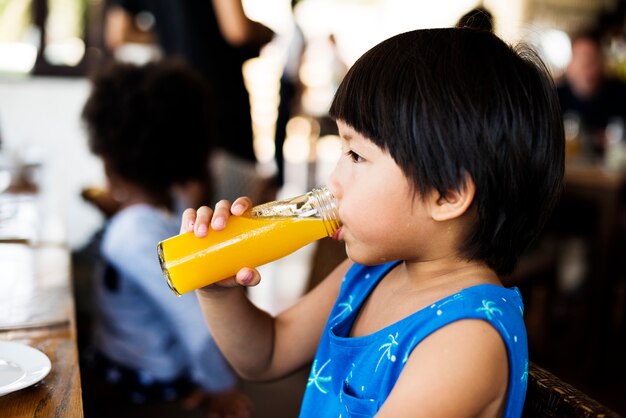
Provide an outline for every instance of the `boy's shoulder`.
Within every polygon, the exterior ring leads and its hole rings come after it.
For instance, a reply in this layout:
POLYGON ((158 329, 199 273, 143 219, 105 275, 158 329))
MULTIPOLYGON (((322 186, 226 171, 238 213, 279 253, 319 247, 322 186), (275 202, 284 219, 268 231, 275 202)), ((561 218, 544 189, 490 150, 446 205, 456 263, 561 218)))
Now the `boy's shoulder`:
POLYGON ((514 287, 510 288, 492 284, 480 284, 465 288, 438 301, 425 308, 441 322, 442 326, 462 319, 479 319, 489 323, 506 337, 510 332, 519 333, 525 328, 523 319, 524 307, 520 290, 514 287))
MULTIPOLYGON (((401 298, 397 300, 398 304, 408 304, 403 308, 396 304, 396 312, 405 312, 389 322, 402 323, 402 327, 425 326, 435 329, 463 319, 480 319, 490 323, 502 333, 508 333, 509 329, 515 332, 524 327, 523 317, 524 307, 521 292, 515 287, 509 288, 494 284, 485 283, 470 286, 460 289, 455 289, 433 297, 427 296, 418 301, 413 298, 401 298)), ((355 264, 349 269, 344 278, 341 291, 336 304, 336 309, 341 309, 348 302, 353 309, 359 309, 371 296, 376 288, 387 274, 401 263, 401 260, 373 266, 367 266, 355 264)))

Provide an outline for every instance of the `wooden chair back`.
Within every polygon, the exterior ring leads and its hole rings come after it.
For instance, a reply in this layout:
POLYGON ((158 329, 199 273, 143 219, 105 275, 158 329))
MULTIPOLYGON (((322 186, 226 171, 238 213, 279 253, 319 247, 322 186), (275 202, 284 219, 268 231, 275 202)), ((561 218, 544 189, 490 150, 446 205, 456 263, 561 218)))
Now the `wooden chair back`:
POLYGON ((575 418, 586 418, 595 417, 618 418, 620 415, 601 404, 584 393, 530 361, 528 375, 528 388, 522 417, 527 418, 560 417, 575 418))

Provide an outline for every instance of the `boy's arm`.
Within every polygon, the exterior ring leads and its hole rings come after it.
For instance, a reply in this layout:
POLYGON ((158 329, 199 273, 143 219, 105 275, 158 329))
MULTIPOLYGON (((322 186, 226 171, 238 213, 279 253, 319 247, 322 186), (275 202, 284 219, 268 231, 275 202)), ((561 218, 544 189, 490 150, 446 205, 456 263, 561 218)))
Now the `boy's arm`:
POLYGON ((433 333, 415 348, 393 389, 376 417, 493 417, 502 416, 506 402, 508 379, 508 362, 506 349, 501 337, 495 329, 486 322, 479 320, 461 320, 448 325, 433 333))
POLYGON ((242 287, 224 287, 214 286, 201 289, 196 292, 209 328, 216 342, 227 359, 236 371, 244 378, 255 380, 268 380, 286 375, 296 370, 312 360, 331 309, 337 297, 342 279, 351 264, 347 259, 341 264, 322 282, 293 306, 274 318, 256 307, 249 301, 242 287))
MULTIPOLYGON (((305 296, 296 304, 275 318, 255 306, 249 300, 244 290, 245 286, 253 286, 259 283, 260 277, 256 270, 247 268, 241 269, 235 276, 197 290, 196 294, 201 305, 206 322, 216 342, 231 365, 242 377, 255 380, 265 380, 281 377, 303 366, 313 358, 324 327, 340 288, 343 277, 351 264, 347 261, 339 266, 319 285, 305 296)), ((243 197, 231 202, 224 200, 218 202, 214 209, 204 206, 197 210, 187 209, 183 214, 181 225, 181 232, 194 232, 199 238, 207 235, 210 223, 213 230, 221 230, 226 227, 230 216, 240 216, 253 206, 249 198, 243 197)))

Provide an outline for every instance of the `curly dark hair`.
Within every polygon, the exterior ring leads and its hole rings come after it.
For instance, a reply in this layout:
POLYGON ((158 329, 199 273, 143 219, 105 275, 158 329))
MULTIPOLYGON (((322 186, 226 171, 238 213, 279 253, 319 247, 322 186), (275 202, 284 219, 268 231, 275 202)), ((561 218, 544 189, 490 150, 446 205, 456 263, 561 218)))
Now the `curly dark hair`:
POLYGON ((172 185, 199 179, 208 181, 208 170, 207 163, 212 141, 210 117, 210 93, 208 84, 198 73, 181 60, 168 59, 140 66, 124 63, 114 63, 94 75, 91 93, 82 111, 82 119, 86 123, 91 152, 107 161, 109 169, 122 178, 140 185, 150 192, 163 195, 172 185))

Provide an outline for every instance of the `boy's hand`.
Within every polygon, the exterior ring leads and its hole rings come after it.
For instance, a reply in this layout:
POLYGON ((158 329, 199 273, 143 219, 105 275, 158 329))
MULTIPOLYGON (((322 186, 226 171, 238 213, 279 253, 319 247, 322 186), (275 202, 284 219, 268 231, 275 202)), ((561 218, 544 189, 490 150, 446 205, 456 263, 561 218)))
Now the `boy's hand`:
MULTIPOLYGON (((209 226, 216 231, 222 230, 227 226, 228 219, 231 215, 238 216, 243 214, 252 207, 252 201, 247 197, 240 197, 231 204, 228 200, 222 200, 217 203, 214 210, 206 206, 202 206, 198 209, 188 208, 183 212, 180 233, 192 232, 199 238, 205 237, 209 232, 209 226)), ((219 281, 215 284, 220 287, 251 286, 257 285, 260 281, 260 275, 255 269, 249 268, 243 268, 233 277, 219 281)))

